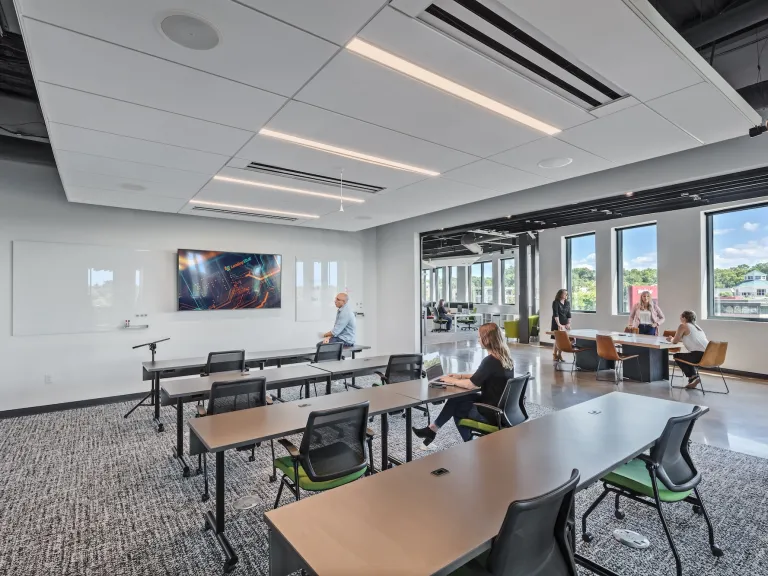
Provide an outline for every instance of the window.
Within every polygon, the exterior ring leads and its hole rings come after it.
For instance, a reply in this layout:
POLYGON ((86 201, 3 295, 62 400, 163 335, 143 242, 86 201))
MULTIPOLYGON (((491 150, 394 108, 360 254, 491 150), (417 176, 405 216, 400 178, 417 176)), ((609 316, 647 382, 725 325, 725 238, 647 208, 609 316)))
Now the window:
POLYGON ((444 273, 445 269, 441 267, 435 270, 435 280, 436 288, 437 300, 444 299, 444 273))
POLYGON ((473 264, 471 267, 471 295, 472 303, 482 303, 481 290, 482 281, 481 270, 481 264, 473 264))
POLYGON ((482 284, 482 302, 487 304, 493 302, 493 276, 492 272, 493 262, 481 262, 482 284))
POLYGON ((425 302, 431 302, 431 270, 426 269, 422 271, 422 297, 425 302))
POLYGON ((509 258, 501 260, 502 290, 503 290, 502 299, 503 304, 515 304, 515 275, 516 271, 514 258, 509 258))
POLYGON ((590 233, 566 238, 566 270, 567 288, 571 302, 572 311, 596 312, 596 260, 595 233, 590 233))
POLYGON ((707 243, 709 295, 709 316, 716 317, 768 321, 768 216, 768 204, 707 214, 707 243))
POLYGON ((649 291, 654 300, 658 300, 657 263, 657 230, 655 224, 619 229, 617 231, 617 249, 618 295, 618 313, 629 313, 633 307, 640 299, 640 294, 644 291, 649 291))
POLYGON ((452 302, 456 302, 458 299, 458 267, 454 266, 448 268, 449 282, 449 300, 452 302))

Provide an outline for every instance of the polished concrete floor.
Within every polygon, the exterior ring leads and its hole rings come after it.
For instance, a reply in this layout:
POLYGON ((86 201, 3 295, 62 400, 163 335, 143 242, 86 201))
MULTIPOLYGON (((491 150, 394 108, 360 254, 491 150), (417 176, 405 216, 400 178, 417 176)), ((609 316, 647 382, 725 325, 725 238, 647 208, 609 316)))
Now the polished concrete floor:
MULTIPOLYGON (((669 388, 669 381, 642 383, 626 381, 617 385, 611 382, 597 381, 593 372, 565 372, 554 370, 551 347, 510 343, 510 349, 515 362, 515 373, 530 372, 535 378, 529 385, 528 397, 530 401, 560 409, 568 407, 616 390, 637 394, 708 406, 711 410, 699 420, 692 435, 694 441, 761 457, 768 458, 768 382, 726 375, 731 394, 725 395, 669 388)), ((439 353, 445 370, 452 372, 473 372, 486 353, 479 346, 475 338, 463 341, 425 344, 425 353, 439 353)), ((724 390, 720 376, 703 373, 702 379, 706 389, 724 390)), ((569 371, 570 365, 562 364, 561 368, 569 371)))

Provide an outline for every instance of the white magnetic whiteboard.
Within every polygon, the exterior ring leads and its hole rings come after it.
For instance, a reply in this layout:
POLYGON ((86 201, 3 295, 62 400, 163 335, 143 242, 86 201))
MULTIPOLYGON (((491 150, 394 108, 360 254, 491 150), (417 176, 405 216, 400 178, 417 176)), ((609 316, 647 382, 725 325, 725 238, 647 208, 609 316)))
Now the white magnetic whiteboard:
POLYGON ((295 282, 296 316, 296 322, 325 321, 333 323, 337 310, 334 303, 335 295, 341 292, 347 292, 354 307, 362 297, 362 279, 361 266, 350 266, 347 261, 335 258, 310 258, 296 257, 295 282))
POLYGON ((118 330, 123 327, 125 320, 130 320, 132 325, 148 324, 154 313, 172 311, 175 295, 176 253, 168 251, 152 251, 114 246, 18 241, 13 241, 13 336, 83 333, 118 330), (138 319, 136 314, 148 314, 138 319))

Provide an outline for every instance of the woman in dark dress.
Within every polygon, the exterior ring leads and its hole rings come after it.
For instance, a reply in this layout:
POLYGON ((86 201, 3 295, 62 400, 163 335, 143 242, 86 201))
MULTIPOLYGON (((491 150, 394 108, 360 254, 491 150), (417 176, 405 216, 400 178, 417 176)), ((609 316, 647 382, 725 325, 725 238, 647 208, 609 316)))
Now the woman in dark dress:
MULTIPOLYGON (((566 330, 571 330, 571 310, 570 303, 568 299, 568 293, 566 289, 560 289, 557 293, 556 297, 552 304, 552 313, 551 331, 566 330)), ((553 347, 553 362, 563 361, 561 353, 556 344, 553 347)), ((555 339, 554 334, 550 338, 555 339)))

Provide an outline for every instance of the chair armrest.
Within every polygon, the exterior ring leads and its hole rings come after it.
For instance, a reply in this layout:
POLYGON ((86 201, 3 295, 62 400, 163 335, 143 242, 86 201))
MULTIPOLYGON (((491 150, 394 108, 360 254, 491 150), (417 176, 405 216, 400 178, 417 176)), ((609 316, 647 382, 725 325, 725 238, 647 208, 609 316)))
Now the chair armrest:
POLYGON ((274 402, 274 398, 269 394, 267 394, 266 397, 266 404, 268 405, 272 405, 274 402))
POLYGON ((366 436, 370 438, 373 438, 375 435, 374 431, 370 428, 367 428, 366 431, 366 436))
POLYGON ((201 416, 199 417, 205 416, 207 415, 207 411, 205 406, 200 405, 200 406, 195 407, 197 408, 197 416, 201 416))
POLYGON ((497 407, 490 405, 482 403, 474 403, 475 408, 476 407, 481 407, 492 411, 498 413, 504 413, 502 412, 504 411, 497 407))
POLYGON ((378 375, 381 379, 382 383, 386 384, 388 382, 385 376, 382 372, 378 371, 374 371, 374 374, 378 375))
POLYGON ((643 454, 639 454, 636 458, 646 463, 646 464, 650 464, 655 466, 655 462, 651 459, 649 455, 643 454))
POLYGON ((278 439, 278 441, 288 452, 291 457, 295 459, 299 458, 299 450, 295 446, 290 440, 284 438, 282 439, 278 439))

